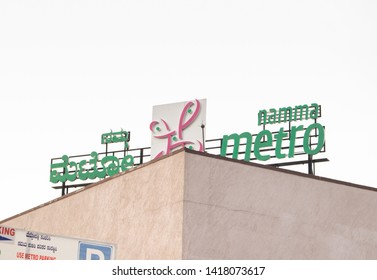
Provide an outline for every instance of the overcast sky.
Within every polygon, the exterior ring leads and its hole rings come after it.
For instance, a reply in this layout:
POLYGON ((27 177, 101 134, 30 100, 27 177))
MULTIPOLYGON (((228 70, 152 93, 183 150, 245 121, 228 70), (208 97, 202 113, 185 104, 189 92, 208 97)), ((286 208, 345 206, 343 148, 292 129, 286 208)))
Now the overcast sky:
POLYGON ((318 164, 316 170, 317 175, 369 186, 377 188, 376 157, 376 142, 377 42, 377 2, 361 0, 347 1, 280 1, 236 1, 183 1, 179 0, 153 1, 33 0, 0 0, 0 88, 1 98, 0 121, 0 220, 14 215, 60 196, 60 191, 51 189, 49 178, 50 158, 104 151, 100 138, 102 133, 123 129, 131 131, 131 148, 150 146, 151 135, 149 129, 154 105, 207 98, 207 139, 220 138, 225 134, 246 132, 258 133, 257 114, 260 109, 316 103, 322 105, 322 118, 318 121, 326 127, 326 156, 331 162, 318 164))

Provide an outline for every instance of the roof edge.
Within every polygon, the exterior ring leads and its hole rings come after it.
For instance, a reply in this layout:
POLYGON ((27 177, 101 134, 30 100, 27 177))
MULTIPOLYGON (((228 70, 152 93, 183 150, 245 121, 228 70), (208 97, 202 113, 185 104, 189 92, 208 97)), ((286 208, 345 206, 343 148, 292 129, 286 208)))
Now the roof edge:
POLYGON ((1 224, 21 216, 38 209, 44 207, 61 200, 69 197, 83 191, 90 189, 110 180, 112 180, 120 176, 136 171, 149 165, 173 156, 183 152, 187 153, 215 159, 228 161, 233 163, 247 165, 268 170, 275 171, 316 180, 328 182, 351 187, 370 191, 377 192, 377 188, 367 186, 348 182, 330 178, 307 174, 296 171, 278 168, 261 164, 239 160, 218 155, 210 154, 206 152, 201 152, 186 148, 182 148, 171 153, 149 161, 133 168, 127 171, 125 171, 111 177, 106 178, 98 182, 96 182, 80 189, 72 192, 66 195, 58 197, 45 203, 41 204, 17 214, 0 221, 0 225, 1 224))
POLYGON ((104 179, 86 186, 67 194, 63 196, 58 197, 52 200, 46 202, 14 215, 0 221, 0 224, 4 223, 8 221, 16 218, 36 210, 47 206, 58 201, 65 199, 71 196, 81 192, 86 191, 103 183, 114 179, 118 177, 135 171, 155 163, 157 162, 173 156, 179 153, 184 152, 184 148, 177 150, 170 153, 171 154, 164 155, 156 159, 154 159, 140 165, 136 166, 129 170, 124 171, 110 177, 104 178, 104 179))
POLYGON ((254 167, 261 168, 293 175, 312 179, 317 180, 324 181, 337 184, 345 185, 350 187, 362 189, 377 192, 377 188, 372 187, 358 184, 329 178, 315 175, 306 174, 301 172, 285 169, 275 167, 247 161, 230 158, 218 155, 210 154, 206 152, 201 152, 185 148, 185 152, 198 155, 221 160, 229 161, 235 163, 252 166, 254 167))

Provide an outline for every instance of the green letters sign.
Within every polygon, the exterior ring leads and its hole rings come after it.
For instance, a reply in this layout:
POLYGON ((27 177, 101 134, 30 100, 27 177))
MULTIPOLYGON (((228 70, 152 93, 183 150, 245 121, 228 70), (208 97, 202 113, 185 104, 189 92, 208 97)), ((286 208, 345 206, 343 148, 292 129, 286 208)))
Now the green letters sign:
MULTIPOLYGON (((273 156, 279 159, 287 157, 292 158, 295 154, 295 149, 297 146, 297 139, 303 140, 301 145, 305 153, 309 155, 314 155, 320 152, 324 146, 325 142, 325 131, 323 126, 319 123, 315 122, 305 129, 302 125, 290 127, 290 131, 285 131, 282 126, 278 132, 273 133, 265 129, 254 135, 248 132, 244 132, 240 134, 235 133, 223 136, 220 155, 227 156, 228 152, 228 148, 233 147, 231 154, 233 158, 238 159, 240 153, 240 143, 243 142, 245 147, 243 152, 245 161, 250 161, 252 150, 256 159, 261 161, 265 161, 271 158, 269 151, 274 151, 273 156), (283 148, 283 141, 288 142, 288 153, 284 153, 283 148), (311 143, 311 138, 314 131, 317 141, 316 143, 311 143), (300 132, 305 134, 300 137, 296 136, 300 132), (312 148, 313 144, 316 147, 312 148)), ((305 105, 300 105, 293 107, 285 107, 278 109, 260 110, 258 114, 258 125, 274 124, 295 121, 303 121, 311 119, 316 120, 320 115, 320 106, 312 102, 311 106, 305 105)))
POLYGON ((260 110, 258 114, 258 125, 267 124, 273 124, 285 122, 298 121, 312 119, 317 119, 320 115, 319 106, 317 103, 312 103, 310 106, 306 105, 298 105, 294 107, 284 107, 277 109, 272 108, 268 110, 260 110))
MULTIPOLYGON (((122 171, 125 171, 134 166, 134 158, 130 155, 126 155, 122 158, 118 158, 113 155, 107 155, 100 159, 98 153, 93 151, 90 155, 91 159, 88 160, 84 159, 76 162, 70 159, 67 155, 63 155, 60 162, 51 163, 50 170, 50 182, 55 183, 64 183, 68 181, 72 182, 78 179, 80 180, 95 179, 99 178, 100 179, 117 174, 122 171)), ((124 142, 124 150, 128 149, 129 133, 122 130, 119 132, 113 132, 102 134, 101 139, 101 143, 104 144, 124 142)))

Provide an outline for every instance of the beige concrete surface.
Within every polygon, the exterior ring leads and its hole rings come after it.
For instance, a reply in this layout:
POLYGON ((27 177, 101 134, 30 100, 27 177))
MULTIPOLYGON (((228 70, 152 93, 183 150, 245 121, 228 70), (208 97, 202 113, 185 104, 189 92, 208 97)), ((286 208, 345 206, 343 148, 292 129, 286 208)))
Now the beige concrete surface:
POLYGON ((56 235, 101 241, 116 244, 116 259, 182 259, 182 233, 183 193, 184 153, 178 153, 167 158, 149 163, 130 172, 107 179, 97 184, 54 201, 42 207, 38 207, 33 210, 10 219, 0 224, 22 229, 26 229, 56 235))
POLYGON ((321 180, 288 172, 282 172, 233 161, 187 153, 185 168, 184 219, 183 234, 183 259, 377 259, 377 220, 374 215, 377 211, 377 192, 329 180, 321 180))

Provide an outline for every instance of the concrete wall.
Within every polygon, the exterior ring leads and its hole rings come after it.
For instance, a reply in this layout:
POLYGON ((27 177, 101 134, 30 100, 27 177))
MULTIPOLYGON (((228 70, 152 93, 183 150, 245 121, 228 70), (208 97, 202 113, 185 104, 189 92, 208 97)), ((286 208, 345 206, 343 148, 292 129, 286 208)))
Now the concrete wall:
POLYGON ((95 185, 78 192, 72 193, 62 198, 11 219, 1 224, 11 226, 15 228, 26 229, 56 235, 101 241, 117 244, 116 259, 182 259, 182 232, 184 160, 185 153, 179 153, 164 159, 149 163, 131 172, 105 180, 95 185))
POLYGON ((186 153, 183 240, 183 259, 377 259, 377 192, 328 180, 321 180, 285 172, 227 160, 186 153))

